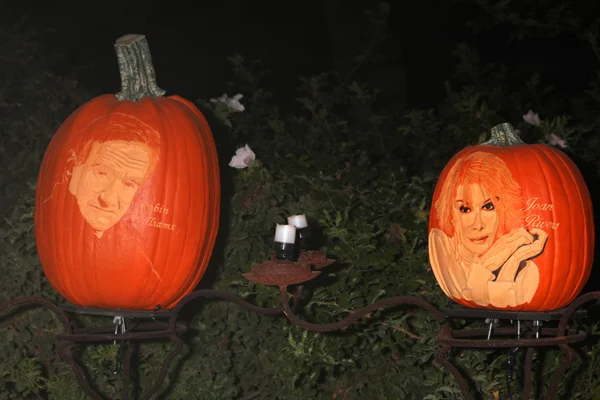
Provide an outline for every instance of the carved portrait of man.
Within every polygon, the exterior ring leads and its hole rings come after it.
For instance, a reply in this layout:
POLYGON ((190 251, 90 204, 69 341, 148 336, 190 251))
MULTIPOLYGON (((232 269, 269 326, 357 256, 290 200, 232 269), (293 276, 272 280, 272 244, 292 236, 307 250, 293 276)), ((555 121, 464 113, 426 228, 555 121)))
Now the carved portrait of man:
MULTIPOLYGON (((75 150, 71 160, 74 164, 71 171, 68 190, 75 197, 79 209, 86 222, 93 228, 97 237, 101 238, 104 232, 112 227, 126 214, 138 191, 152 174, 159 158, 160 146, 160 134, 135 117, 123 114, 113 114, 102 118, 111 118, 101 139, 85 141, 80 148, 75 150)), ((95 120, 91 124, 100 123, 104 126, 108 122, 95 120)))

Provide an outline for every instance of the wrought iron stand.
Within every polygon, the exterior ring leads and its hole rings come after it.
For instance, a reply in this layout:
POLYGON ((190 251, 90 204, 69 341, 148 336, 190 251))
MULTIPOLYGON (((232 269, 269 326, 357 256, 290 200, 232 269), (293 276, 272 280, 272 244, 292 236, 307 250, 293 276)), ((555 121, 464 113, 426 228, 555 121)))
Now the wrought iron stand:
POLYGON ((586 332, 574 329, 568 329, 567 325, 570 320, 581 320, 587 315, 586 311, 577 309, 587 302, 600 299, 600 292, 593 292, 581 297, 566 308, 550 312, 519 312, 469 309, 457 305, 443 310, 448 320, 459 318, 482 319, 488 324, 488 328, 468 328, 451 331, 449 336, 443 329, 438 335, 438 342, 442 345, 436 355, 436 360, 443 368, 454 376, 465 399, 472 399, 467 381, 457 368, 445 356, 454 348, 495 349, 509 349, 507 364, 507 387, 511 398, 511 382, 514 368, 516 352, 521 348, 526 348, 525 361, 523 367, 523 382, 522 399, 531 399, 533 358, 535 348, 558 346, 564 354, 565 358, 559 367, 552 375, 545 398, 553 399, 561 379, 577 354, 569 345, 583 341, 587 336, 586 332), (497 328, 494 326, 501 320, 510 320, 513 326, 497 328), (558 323, 558 327, 548 327, 543 324, 554 321, 558 323))
POLYGON ((183 343, 180 337, 187 332, 187 326, 179 321, 178 317, 182 309, 189 303, 200 298, 219 299, 233 302, 248 310, 266 315, 280 315, 282 310, 274 308, 264 308, 253 305, 234 295, 214 290, 196 290, 180 301, 173 310, 140 311, 98 309, 79 307, 68 305, 60 307, 45 299, 38 297, 24 297, 0 304, 0 320, 3 316, 2 312, 21 306, 41 306, 56 314, 62 324, 63 332, 56 335, 56 346, 59 357, 71 367, 82 390, 93 400, 103 400, 103 397, 94 390, 86 379, 84 370, 74 357, 73 350, 79 345, 100 343, 119 342, 121 346, 120 356, 118 360, 120 365, 123 379, 123 389, 122 400, 129 400, 130 396, 132 356, 133 352, 132 345, 143 341, 168 339, 174 344, 174 348, 167 356, 163 362, 158 378, 151 388, 140 396, 140 400, 149 400, 160 390, 172 362, 183 351, 183 343), (115 332, 115 325, 92 328, 73 328, 72 319, 68 316, 73 313, 89 315, 116 316, 125 324, 124 329, 119 332, 115 332))
POLYGON ((280 308, 265 308, 254 305, 232 294, 215 290, 198 290, 185 297, 172 310, 141 311, 83 308, 70 305, 59 307, 47 300, 37 297, 22 297, 0 305, 0 313, 25 305, 42 306, 57 315, 63 326, 63 332, 56 335, 58 356, 70 365, 80 386, 91 399, 99 400, 103 398, 88 383, 83 369, 75 359, 72 350, 79 345, 108 342, 120 342, 123 383, 123 400, 129 400, 130 396, 132 357, 132 345, 141 341, 169 339, 175 347, 165 358, 158 378, 154 384, 140 399, 149 400, 160 390, 172 362, 183 350, 181 336, 187 332, 187 325, 177 320, 181 310, 191 302, 201 298, 231 301, 250 311, 273 316, 284 314, 293 325, 314 332, 329 332, 347 327, 365 315, 379 309, 398 306, 417 307, 429 312, 442 326, 437 338, 441 346, 436 355, 436 362, 455 378, 465 399, 472 400, 474 396, 466 379, 447 357, 453 348, 510 349, 507 382, 509 388, 516 349, 525 348, 523 399, 530 399, 534 348, 559 346, 566 358, 552 376, 546 398, 552 398, 562 377, 577 353, 571 348, 571 344, 583 341, 587 336, 584 331, 568 328, 568 322, 586 317, 586 311, 578 311, 585 303, 600 299, 600 292, 593 292, 581 296, 564 309, 545 313, 532 313, 478 310, 455 306, 440 310, 422 299, 414 296, 399 296, 384 299, 357 310, 339 322, 324 324, 315 324, 304 321, 295 315, 293 309, 297 304, 303 283, 320 275, 320 269, 335 262, 319 251, 301 252, 297 262, 272 259, 253 267, 251 272, 242 275, 246 278, 257 283, 280 287, 280 308), (75 313, 91 315, 117 316, 122 331, 115 331, 115 325, 97 328, 73 329, 69 315, 75 313), (452 321, 456 318, 482 318, 491 325, 487 328, 452 329, 452 321), (517 321, 517 327, 503 328, 493 326, 499 320, 517 321), (288 285, 299 285, 291 305, 288 294, 288 285), (543 326, 548 321, 558 322, 558 327, 543 326))

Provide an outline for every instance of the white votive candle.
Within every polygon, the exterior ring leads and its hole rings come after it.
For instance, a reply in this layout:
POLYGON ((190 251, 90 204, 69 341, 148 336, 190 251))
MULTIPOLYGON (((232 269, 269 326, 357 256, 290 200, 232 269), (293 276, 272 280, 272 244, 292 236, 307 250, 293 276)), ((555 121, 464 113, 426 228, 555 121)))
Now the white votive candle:
POLYGON ((274 242, 294 244, 296 237, 296 227, 292 225, 283 225, 277 224, 276 227, 275 237, 274 242))
POLYGON ((306 216, 303 214, 299 215, 294 215, 287 218, 288 220, 288 224, 295 226, 296 228, 301 229, 308 227, 306 216))

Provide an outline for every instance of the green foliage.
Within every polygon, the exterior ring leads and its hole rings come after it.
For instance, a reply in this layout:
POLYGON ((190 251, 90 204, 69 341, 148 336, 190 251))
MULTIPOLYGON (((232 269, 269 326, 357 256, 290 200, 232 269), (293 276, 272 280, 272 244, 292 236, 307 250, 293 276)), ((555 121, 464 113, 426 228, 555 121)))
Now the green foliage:
MULTIPOLYGON (((593 177, 600 169, 596 156, 600 145, 594 136, 600 121, 593 111, 600 101, 600 82, 596 77, 587 92, 563 101, 535 75, 521 76, 508 68, 484 62, 477 50, 462 42, 456 47, 456 74, 446 83, 447 101, 430 109, 398 113, 393 105, 378 101, 385 88, 372 88, 355 78, 326 73, 300 79, 296 107, 280 108, 262 82, 267 73, 259 62, 247 63, 240 54, 230 58, 235 78, 231 91, 244 93, 245 112, 236 112, 222 102, 198 101, 212 123, 222 159, 226 163, 237 147, 249 144, 258 158, 249 168, 223 170, 225 192, 224 245, 216 249, 218 275, 213 286, 263 306, 277 306, 279 290, 244 280, 240 275, 269 257, 275 223, 284 223, 290 214, 305 213, 313 230, 315 244, 338 262, 305 285, 298 316, 313 323, 337 322, 353 310, 390 296, 416 295, 440 307, 448 302, 430 271, 427 254, 427 225, 430 201, 437 176, 448 159, 461 147, 484 141, 492 125, 510 120, 529 142, 548 142, 554 134, 567 141, 569 151, 591 165, 593 177), (529 126, 521 117, 530 109, 540 113, 540 126, 529 126)), ((293 326, 284 318, 262 316, 225 302, 208 301, 196 306, 184 355, 170 372, 161 399, 455 399, 462 398, 453 377, 434 364, 439 325, 428 313, 406 307, 373 312, 343 331, 315 334, 293 326)), ((32 60, 42 43, 28 34, 26 25, 0 33, 1 49, 3 74, 8 77, 0 93, 1 126, 0 153, 4 174, 0 175, 3 226, 0 230, 1 302, 24 295, 38 295, 60 301, 43 275, 35 250, 33 215, 37 171, 46 145, 65 116, 91 97, 73 81, 49 73, 53 60, 32 60)), ((54 334, 61 329, 49 312, 35 309, 22 314, 0 330, 0 399, 29 398, 76 400, 86 398, 67 366, 55 356, 54 334)), ((487 399, 506 398, 505 367, 506 354, 500 351, 454 351, 453 357, 487 399)), ((588 326, 592 339, 584 349, 586 364, 577 361, 560 387, 560 395, 569 399, 589 399, 600 390, 598 323, 588 326)), ((122 388, 121 373, 114 374, 118 345, 89 346, 77 356, 97 389, 111 398, 119 398, 122 388)), ((173 345, 169 343, 143 343, 135 357, 140 391, 150 388, 173 345)), ((370 67, 377 41, 385 31, 380 24, 389 11, 385 5, 367 15, 373 24, 372 35, 350 72, 370 67)), ((549 377, 563 359, 560 351, 548 350, 536 355, 536 394, 542 394, 549 377)), ((471 1, 487 10, 493 6, 499 23, 515 20, 517 14, 530 21, 554 21, 511 10, 512 2, 471 1)), ((80 323, 89 326, 111 325, 109 318, 82 317, 80 323)), ((552 18, 565 16, 551 9, 552 18)), ((520 354, 517 369, 524 362, 520 354)))
MULTIPOLYGON (((37 174, 43 152, 60 120, 66 118, 73 109, 82 102, 85 95, 75 82, 54 75, 47 70, 53 60, 43 58, 45 53, 35 33, 27 25, 26 21, 20 21, 16 26, 3 28, 0 32, 0 50, 3 79, 0 90, 0 161, 3 171, 0 175, 0 219, 2 223, 0 230, 0 265, 2 269, 2 278, 0 282, 0 302, 28 295, 40 295, 53 300, 59 299, 45 279, 37 258, 33 228, 33 215, 37 174)), ((0 399, 15 398, 19 399, 39 397, 47 392, 47 387, 54 387, 60 373, 71 386, 74 378, 65 374, 65 366, 56 359, 53 333, 60 331, 53 318, 46 310, 33 309, 0 329, 0 335, 3 339, 0 348, 0 399)))

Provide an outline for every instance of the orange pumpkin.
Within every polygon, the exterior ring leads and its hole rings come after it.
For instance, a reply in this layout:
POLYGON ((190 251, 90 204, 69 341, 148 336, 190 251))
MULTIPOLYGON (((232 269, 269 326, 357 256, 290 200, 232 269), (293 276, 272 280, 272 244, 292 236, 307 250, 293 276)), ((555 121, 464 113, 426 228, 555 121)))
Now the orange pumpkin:
POLYGON ((184 296, 194 289, 205 272, 213 249, 219 222, 220 188, 218 160, 212 133, 204 117, 192 103, 178 96, 161 97, 165 92, 156 86, 148 45, 143 35, 127 35, 117 40, 115 47, 118 55, 123 87, 118 95, 102 95, 91 100, 72 113, 59 129, 46 150, 40 170, 36 196, 35 229, 38 253, 46 276, 53 287, 70 302, 79 306, 115 309, 150 310, 156 307, 171 308, 184 296))
POLYGON ((443 170, 433 196, 429 225, 429 259, 436 278, 443 291, 454 301, 467 307, 527 311, 546 311, 558 309, 567 305, 580 293, 590 274, 593 259, 594 231, 591 199, 585 183, 575 164, 562 152, 549 146, 538 144, 528 145, 522 142, 510 124, 502 124, 492 128, 492 138, 486 143, 465 148, 455 155, 443 170))

